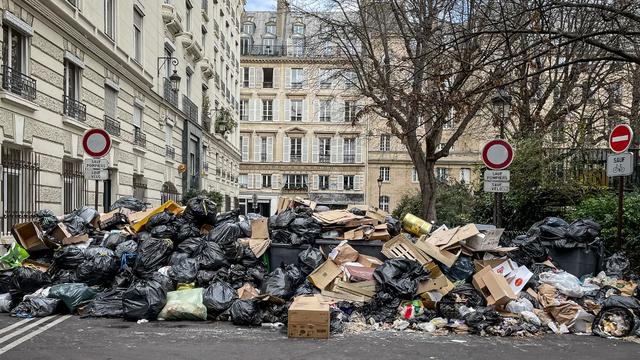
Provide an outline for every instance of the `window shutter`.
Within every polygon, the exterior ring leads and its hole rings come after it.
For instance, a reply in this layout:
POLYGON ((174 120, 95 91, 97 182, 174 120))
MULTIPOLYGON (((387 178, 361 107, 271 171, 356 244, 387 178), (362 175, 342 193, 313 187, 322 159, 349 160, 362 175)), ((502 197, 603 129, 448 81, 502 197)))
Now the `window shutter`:
POLYGON ((308 84, 309 75, 309 71, 307 68, 303 68, 302 73, 302 80, 301 78, 302 86, 303 88, 307 88, 308 84))
POLYGON ((291 87, 291 68, 286 68, 285 71, 285 87, 286 89, 290 89, 291 87))
POLYGON ((255 113, 255 120, 258 121, 262 121, 263 119, 263 113, 262 106, 263 108, 263 103, 261 99, 255 99, 255 105, 254 109, 255 113))
POLYGON ((344 139, 340 137, 338 137, 336 147, 337 145, 337 163, 343 163, 344 157, 343 155, 344 151, 344 139))
POLYGON ((286 99, 285 102, 285 116, 284 121, 290 121, 291 119, 291 101, 290 99, 286 99))
POLYGON ((279 119, 280 108, 279 105, 279 100, 277 99, 273 99, 273 103, 272 107, 273 109, 272 113, 273 117, 273 121, 278 121, 279 119))
POLYGON ((255 85, 256 72, 256 68, 252 67, 250 67, 249 72, 249 86, 250 88, 254 88, 256 84, 255 85))
POLYGON ((256 68, 256 87, 258 88, 262 88, 263 86, 263 68, 259 67, 261 68, 256 68))
POLYGON ((279 68, 274 68, 273 71, 273 88, 276 89, 278 88, 279 82, 279 68))
POLYGON ((313 174, 315 175, 312 175, 312 189, 314 190, 318 190, 319 188, 319 176, 317 174, 313 174))
POLYGON ((248 99, 247 104, 248 102, 248 111, 247 115, 248 117, 248 121, 255 121, 255 115, 254 110, 255 104, 254 99, 248 99))
POLYGON ((248 178, 247 187, 249 189, 253 189, 254 187, 254 175, 252 174, 248 174, 247 177, 248 178))
POLYGON ((318 137, 314 136, 313 138, 312 149, 312 163, 319 163, 319 141, 318 137))
POLYGON ((304 163, 308 162, 307 154, 308 152, 307 145, 307 139, 303 137, 301 140, 302 159, 303 164, 304 163))
POLYGON ((338 175, 337 178, 337 190, 344 190, 344 176, 342 175, 338 175))
POLYGON ((332 122, 344 122, 344 105, 343 107, 344 102, 340 101, 334 100, 331 105, 332 112, 331 117, 332 122))
POLYGON ((287 162, 286 163, 290 162, 290 156, 291 140, 290 138, 285 136, 284 140, 283 153, 283 162, 287 162))
POLYGON ((312 121, 314 122, 318 122, 320 119, 320 101, 316 98, 313 103, 313 116, 312 121))
POLYGON ((255 136, 254 139, 254 161, 256 162, 260 162, 261 143, 261 139, 259 136, 255 136))
POLYGON ((354 190, 359 191, 363 190, 362 189, 362 175, 356 175, 354 178, 354 190))
POLYGON ((261 189, 262 187, 262 174, 256 174, 254 175, 255 181, 255 188, 257 189, 261 189))
POLYGON ((331 163, 337 163, 338 161, 338 138, 336 137, 332 137, 330 143, 330 159, 331 163))
POLYGON ((271 136, 267 138, 267 161, 269 162, 273 162, 273 143, 274 137, 271 136))
POLYGON ((249 159, 249 137, 247 136, 242 136, 242 161, 248 161, 249 159))
POLYGON ((279 188, 279 181, 280 175, 276 174, 272 174, 272 189, 274 189, 274 190, 279 188))
POLYGON ((356 140, 356 147, 355 152, 356 150, 355 158, 355 162, 358 163, 362 163, 362 159, 363 153, 362 155, 363 150, 362 143, 362 139, 359 137, 357 137, 356 140))
POLYGON ((307 100, 306 98, 301 101, 302 109, 302 121, 308 121, 309 119, 307 113, 307 100))
POLYGON ((337 176, 333 175, 332 174, 329 178, 329 189, 332 190, 337 190, 337 176))

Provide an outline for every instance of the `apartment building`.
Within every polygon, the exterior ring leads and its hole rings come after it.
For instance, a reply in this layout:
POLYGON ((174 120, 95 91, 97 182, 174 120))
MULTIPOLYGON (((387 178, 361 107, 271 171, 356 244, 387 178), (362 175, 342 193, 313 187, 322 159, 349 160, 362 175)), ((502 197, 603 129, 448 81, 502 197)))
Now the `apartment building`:
POLYGON ((240 186, 240 207, 247 212, 257 211, 264 215, 273 214, 280 195, 307 197, 321 204, 333 207, 344 207, 349 204, 366 202, 366 124, 358 118, 361 101, 349 77, 336 70, 337 47, 333 46, 330 38, 317 47, 319 28, 312 20, 290 11, 285 1, 279 1, 276 12, 245 12, 242 21, 240 44, 241 57, 240 136, 241 163, 239 180, 240 186))
POLYGON ((0 3, 2 15, 2 85, 0 91, 0 132, 2 179, 2 206, 0 216, 0 231, 6 232, 14 223, 27 220, 39 209, 49 209, 59 214, 87 204, 94 205, 95 182, 85 180, 81 161, 87 157, 80 142, 83 132, 90 128, 102 128, 111 134, 113 145, 108 157, 109 179, 98 183, 98 201, 100 210, 106 210, 113 201, 124 195, 133 195, 152 205, 180 197, 189 188, 218 190, 226 197, 222 209, 232 208, 238 195, 237 177, 240 159, 238 129, 233 126, 239 115, 239 32, 243 1, 177 0, 173 1, 109 0, 5 0, 0 3))

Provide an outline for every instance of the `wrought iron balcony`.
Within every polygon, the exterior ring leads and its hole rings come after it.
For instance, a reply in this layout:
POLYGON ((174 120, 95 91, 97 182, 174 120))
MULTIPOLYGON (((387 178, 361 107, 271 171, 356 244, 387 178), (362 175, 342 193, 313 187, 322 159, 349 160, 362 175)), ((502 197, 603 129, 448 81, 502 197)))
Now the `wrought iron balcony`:
POLYGON ((27 100, 32 101, 36 100, 36 80, 12 68, 2 64, 2 85, 3 89, 7 90, 27 100))
POLYGON ((175 148, 172 147, 167 145, 165 148, 166 150, 166 157, 172 160, 175 158, 175 148))
POLYGON ((204 172, 208 172, 209 170, 209 163, 205 161, 203 165, 203 168, 204 172))
POLYGON ((104 115, 104 129, 110 134, 114 136, 120 136, 120 122, 117 120, 107 115, 104 115))
POLYGON ((146 147, 146 134, 142 132, 141 128, 135 127, 134 128, 134 137, 133 141, 134 145, 140 146, 142 147, 146 147))
POLYGON ((355 154, 344 154, 343 159, 343 163, 355 163, 355 154))
POLYGON ((241 47, 241 56, 286 56, 286 46, 282 45, 253 45, 251 46, 245 46, 241 47))
POLYGON ((300 154, 291 154, 290 159, 291 162, 302 162, 302 155, 300 154))
POLYGON ((270 82, 264 81, 263 84, 263 88, 273 88, 273 83, 271 80, 270 82))
POLYGON ((283 186, 283 190, 293 191, 297 191, 304 192, 308 191, 308 187, 307 184, 286 184, 283 186))
POLYGON ((330 163, 330 155, 324 154, 320 154, 319 157, 319 162, 322 163, 330 163))
POLYGON ((183 108, 183 112, 188 115, 187 116, 188 120, 192 122, 197 124, 198 122, 198 107, 193 102, 190 98, 185 95, 183 95, 182 102, 183 108))
POLYGON ((163 89, 164 99, 168 101, 168 102, 176 107, 178 107, 178 92, 173 90, 172 88, 171 81, 167 78, 163 78, 163 83, 164 87, 163 89))
POLYGON ((86 121, 86 105, 65 95, 63 97, 63 113, 68 116, 82 122, 86 121))

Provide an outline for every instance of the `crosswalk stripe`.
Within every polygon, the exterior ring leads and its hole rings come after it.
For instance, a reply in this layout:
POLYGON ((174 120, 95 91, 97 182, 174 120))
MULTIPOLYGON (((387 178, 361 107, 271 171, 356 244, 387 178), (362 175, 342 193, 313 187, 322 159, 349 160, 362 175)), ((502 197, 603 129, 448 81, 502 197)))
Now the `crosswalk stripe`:
POLYGON ((58 316, 48 316, 29 324, 16 330, 16 331, 10 333, 1 338, 0 339, 0 344, 30 329, 50 320, 58 316))
POLYGON ((26 318, 11 325, 4 328, 0 329, 0 334, 2 334, 22 325, 27 322, 34 320, 34 318, 26 318))
POLYGON ((34 331, 29 334, 17 339, 1 348, 0 349, 0 355, 28 340, 56 325, 66 320, 73 315, 66 315, 57 319, 34 331))

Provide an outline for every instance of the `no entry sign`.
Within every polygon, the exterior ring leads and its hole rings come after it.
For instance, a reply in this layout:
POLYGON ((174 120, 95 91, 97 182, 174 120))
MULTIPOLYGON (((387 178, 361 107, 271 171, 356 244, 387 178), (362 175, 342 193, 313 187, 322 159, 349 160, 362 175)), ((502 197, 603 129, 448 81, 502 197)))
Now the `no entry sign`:
POLYGON ((609 137, 609 146, 612 151, 616 153, 621 153, 626 151, 629 147, 633 138, 633 131, 629 125, 625 124, 620 124, 615 127, 612 131, 609 137))
POLYGON ((482 160, 487 167, 493 170, 501 170, 507 168, 511 163, 513 159, 513 149, 509 143, 501 139, 496 139, 488 142, 482 149, 482 160))
POLYGON ((111 145, 111 139, 109 134, 105 130, 96 128, 93 128, 86 131, 83 136, 82 141, 82 145, 85 152, 88 155, 95 158, 99 158, 105 156, 110 151, 111 145))

